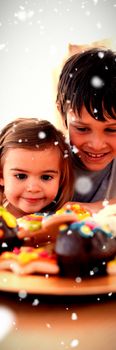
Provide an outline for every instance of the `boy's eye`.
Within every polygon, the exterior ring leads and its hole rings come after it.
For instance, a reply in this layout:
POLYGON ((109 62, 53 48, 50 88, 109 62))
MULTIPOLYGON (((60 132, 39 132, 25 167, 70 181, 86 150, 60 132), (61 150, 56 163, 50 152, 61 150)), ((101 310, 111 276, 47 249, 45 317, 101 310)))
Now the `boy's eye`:
POLYGON ((52 179, 53 177, 50 175, 45 174, 41 176, 41 179, 47 181, 52 179))
POLYGON ((106 128, 105 131, 107 132, 116 133, 116 129, 106 128))
POLYGON ((18 173, 20 174, 16 174, 15 177, 20 180, 23 180, 27 178, 27 175, 22 173, 18 173))
POLYGON ((86 127, 76 127, 76 130, 80 132, 86 132, 90 130, 86 127))

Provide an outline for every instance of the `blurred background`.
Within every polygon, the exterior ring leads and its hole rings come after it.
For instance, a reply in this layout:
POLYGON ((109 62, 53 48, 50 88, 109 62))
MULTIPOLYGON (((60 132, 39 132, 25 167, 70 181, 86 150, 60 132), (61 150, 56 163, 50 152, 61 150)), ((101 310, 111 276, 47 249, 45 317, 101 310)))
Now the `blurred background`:
POLYGON ((116 46, 116 0, 91 0, 87 1, 81 0, 0 0, 0 127, 4 126, 7 122, 18 117, 39 117, 49 120, 59 127, 59 123, 55 106, 56 90, 58 77, 62 64, 67 57, 86 46, 93 45, 105 45, 115 50, 116 46))

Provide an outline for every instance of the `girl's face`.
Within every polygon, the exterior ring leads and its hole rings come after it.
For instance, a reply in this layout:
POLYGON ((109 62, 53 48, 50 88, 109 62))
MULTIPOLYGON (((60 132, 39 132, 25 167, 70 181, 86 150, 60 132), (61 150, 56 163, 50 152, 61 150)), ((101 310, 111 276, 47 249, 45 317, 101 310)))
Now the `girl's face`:
POLYGON ((81 116, 75 115, 72 111, 68 112, 67 117, 68 126, 69 134, 71 145, 75 145, 78 150, 77 154, 80 158, 82 162, 86 167, 88 169, 92 171, 97 171, 101 170, 107 166, 116 156, 116 122, 113 118, 103 122, 98 121, 91 117, 83 105, 81 116))
POLYGON ((4 157, 3 164, 3 180, 4 190, 6 198, 9 203, 8 209, 17 216, 22 216, 26 214, 33 213, 39 211, 43 208, 50 204, 55 198, 58 192, 60 180, 61 173, 60 156, 60 152, 57 146, 55 147, 51 147, 47 149, 41 150, 30 150, 21 148, 13 149, 9 149, 4 157))

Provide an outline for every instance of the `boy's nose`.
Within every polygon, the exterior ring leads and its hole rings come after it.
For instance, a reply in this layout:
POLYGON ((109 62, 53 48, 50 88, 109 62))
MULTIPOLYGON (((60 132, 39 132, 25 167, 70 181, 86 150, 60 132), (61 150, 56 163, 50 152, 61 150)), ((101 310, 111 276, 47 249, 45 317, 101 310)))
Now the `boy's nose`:
POLYGON ((89 138, 88 145, 91 149, 92 147, 92 150, 96 151, 100 151, 105 149, 106 148, 106 144, 104 139, 102 139, 104 138, 99 136, 101 135, 93 135, 90 139, 89 138))

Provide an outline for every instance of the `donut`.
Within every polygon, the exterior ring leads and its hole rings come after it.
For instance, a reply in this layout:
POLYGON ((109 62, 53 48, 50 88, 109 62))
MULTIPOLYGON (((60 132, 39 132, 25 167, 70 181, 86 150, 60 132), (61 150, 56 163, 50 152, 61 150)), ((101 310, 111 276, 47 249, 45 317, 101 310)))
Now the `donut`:
POLYGON ((58 209, 55 213, 49 214, 34 213, 34 214, 27 215, 18 219, 17 218, 18 232, 18 237, 20 238, 27 239, 29 244, 36 246, 37 244, 44 243, 48 241, 55 242, 58 233, 59 225, 63 224, 64 223, 69 223, 77 221, 79 221, 88 217, 92 214, 83 207, 78 204, 70 202, 64 206, 59 210, 58 209))
POLYGON ((59 228, 59 233, 56 240, 55 248, 55 252, 57 255, 57 257, 61 275, 66 276, 93 276, 106 274, 107 272, 106 265, 107 267, 107 262, 111 260, 115 257, 116 253, 116 241, 112 234, 110 230, 104 229, 99 226, 95 223, 91 221, 81 221, 79 222, 75 222, 71 224, 61 225, 59 228))
POLYGON ((112 275, 116 275, 116 258, 112 260, 107 263, 107 270, 108 274, 112 275))
POLYGON ((12 252, 3 252, 0 256, 0 270, 6 270, 14 272, 15 274, 24 275, 36 273, 43 274, 58 274, 59 272, 59 267, 57 263, 56 254, 52 251, 52 247, 48 246, 47 247, 43 247, 39 248, 28 247, 14 248, 12 252))
POLYGON ((47 214, 37 213, 29 214, 17 219, 3 207, 0 207, 0 252, 7 250, 12 250, 15 246, 19 247, 23 245, 32 246, 36 247, 39 244, 44 244, 47 242, 55 242, 58 232, 59 225, 65 223, 70 223, 79 220, 82 218, 88 217, 91 214, 84 209, 84 208, 77 204, 69 203, 63 207, 59 210, 52 214, 47 214))
POLYGON ((83 206, 75 202, 67 202, 62 208, 57 211, 56 212, 57 215, 68 214, 75 215, 76 222, 77 221, 81 221, 86 219, 92 215, 91 211, 87 209, 83 206))
POLYGON ((15 246, 20 247, 22 244, 22 240, 19 240, 18 235, 17 237, 18 230, 16 218, 4 208, 1 205, 0 207, 0 253, 5 251, 6 250, 12 250, 15 246))
POLYGON ((27 274, 36 273, 43 274, 47 273, 54 274, 59 274, 62 276, 71 276, 76 277, 80 276, 84 277, 102 275, 107 274, 112 265, 110 263, 114 258, 115 260, 116 252, 115 223, 112 226, 112 218, 116 219, 116 207, 110 208, 105 211, 105 209, 97 214, 93 215, 87 210, 77 203, 69 202, 64 205, 61 209, 51 214, 36 213, 27 215, 18 219, 17 219, 4 208, 0 206, 0 270, 10 270, 18 274, 27 274), (110 223, 109 225, 108 217, 110 217, 110 223))

